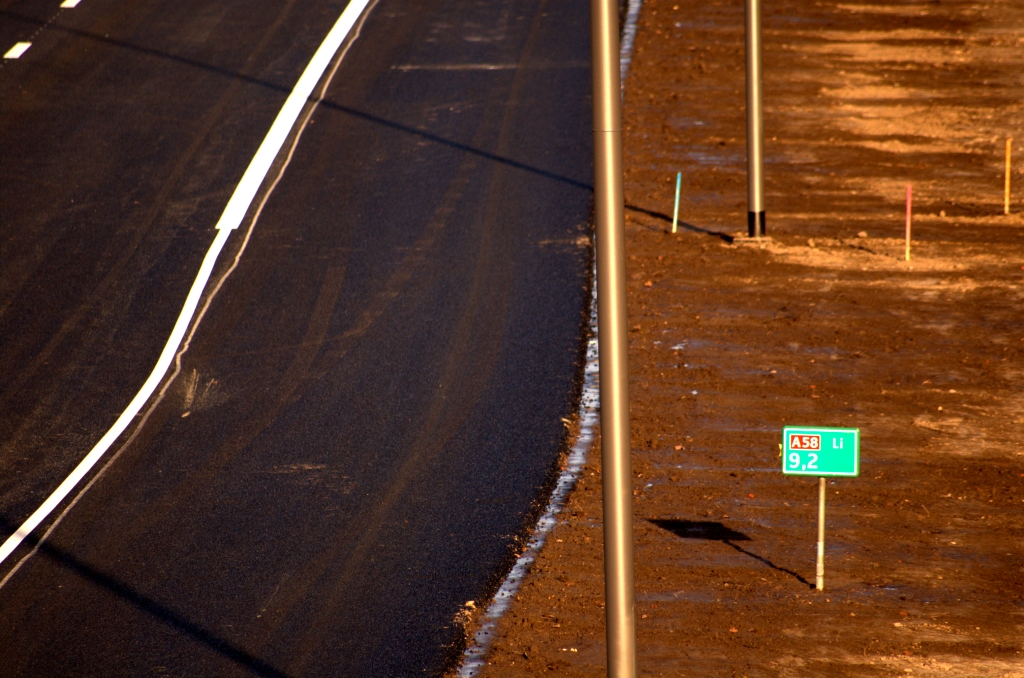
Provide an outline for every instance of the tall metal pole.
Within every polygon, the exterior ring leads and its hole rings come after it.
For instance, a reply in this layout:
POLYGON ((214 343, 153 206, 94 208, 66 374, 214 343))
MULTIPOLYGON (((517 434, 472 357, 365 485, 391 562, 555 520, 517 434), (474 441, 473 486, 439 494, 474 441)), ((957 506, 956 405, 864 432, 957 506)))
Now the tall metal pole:
POLYGON ((619 59, 618 8, 616 0, 591 0, 594 151, 595 155, 595 201, 602 458, 605 559, 606 624, 608 676, 612 678, 636 678, 636 661, 631 450, 629 412, 622 150, 622 125, 619 59))
POLYGON ((748 232, 750 237, 763 237, 765 233, 764 176, 761 68, 761 0, 746 0, 746 96, 747 130, 748 196, 748 232))

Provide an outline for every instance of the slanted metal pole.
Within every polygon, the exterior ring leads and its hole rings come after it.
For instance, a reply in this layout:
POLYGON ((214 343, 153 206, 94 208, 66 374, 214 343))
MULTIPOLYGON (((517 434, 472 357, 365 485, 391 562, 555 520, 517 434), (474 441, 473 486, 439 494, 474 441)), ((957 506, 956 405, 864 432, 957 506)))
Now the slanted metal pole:
POLYGON ((765 233, 764 176, 761 66, 761 0, 746 0, 746 102, 747 124, 748 208, 748 232, 750 237, 763 237, 765 233))
POLYGON ((636 678, 636 646, 634 594, 633 525, 627 349, 622 150, 622 126, 619 60, 618 9, 616 0, 591 0, 593 111, 595 163, 595 209, 598 303, 598 324, 603 484, 607 658, 607 675, 612 678, 636 678))
POLYGON ((825 529, 825 512, 826 490, 826 481, 824 477, 819 477, 819 505, 818 530, 816 572, 816 589, 820 591, 824 589, 824 551, 825 529))

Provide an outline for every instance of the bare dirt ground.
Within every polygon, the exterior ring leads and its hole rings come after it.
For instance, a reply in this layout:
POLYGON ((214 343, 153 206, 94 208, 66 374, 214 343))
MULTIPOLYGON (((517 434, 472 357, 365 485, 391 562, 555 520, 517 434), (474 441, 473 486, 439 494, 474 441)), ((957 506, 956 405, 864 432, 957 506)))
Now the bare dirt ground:
MULTIPOLYGON (((639 669, 644 676, 1024 676, 1024 342, 1024 175, 1014 173, 1016 215, 1002 216, 1003 150, 1007 135, 1023 146, 1024 5, 1006 0, 836 4, 793 0, 765 1, 765 113, 769 243, 750 245, 694 230, 668 235, 675 171, 683 172, 682 220, 694 228, 735 234, 746 228, 742 1, 646 0, 625 107, 639 669), (817 479, 784 477, 779 470, 780 431, 787 424, 860 427, 862 438, 861 476, 829 482, 825 592, 813 592, 817 479), (907 182, 915 186, 913 260, 903 259, 903 202, 907 182)), ((600 459, 596 448, 559 524, 505 620, 483 676, 494 678, 530 675, 603 676, 604 650, 600 459)))

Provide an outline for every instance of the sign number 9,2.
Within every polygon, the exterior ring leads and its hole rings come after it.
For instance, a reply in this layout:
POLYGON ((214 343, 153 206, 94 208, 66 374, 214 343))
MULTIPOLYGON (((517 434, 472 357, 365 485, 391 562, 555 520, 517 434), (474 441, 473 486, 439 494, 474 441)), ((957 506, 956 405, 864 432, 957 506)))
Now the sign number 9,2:
POLYGON ((818 454, 811 452, 807 453, 807 461, 803 463, 800 452, 791 452, 789 455, 789 465, 791 469, 810 470, 817 470, 818 454))
POLYGON ((789 468, 793 470, 817 470, 817 464, 819 457, 818 453, 821 449, 821 435, 804 435, 790 434, 789 445, 791 451, 788 456, 789 468), (802 451, 806 451, 806 459, 803 458, 802 451))

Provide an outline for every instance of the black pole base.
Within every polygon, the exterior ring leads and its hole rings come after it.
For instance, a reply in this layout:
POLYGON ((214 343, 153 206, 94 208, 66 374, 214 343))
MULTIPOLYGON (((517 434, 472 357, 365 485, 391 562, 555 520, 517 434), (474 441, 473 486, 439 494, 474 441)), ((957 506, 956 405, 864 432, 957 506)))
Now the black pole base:
POLYGON ((759 212, 748 212, 748 232, 750 238, 762 237, 766 234, 765 225, 765 211, 759 212))

